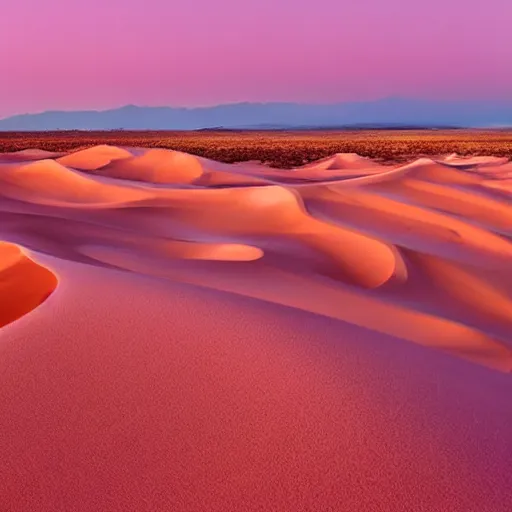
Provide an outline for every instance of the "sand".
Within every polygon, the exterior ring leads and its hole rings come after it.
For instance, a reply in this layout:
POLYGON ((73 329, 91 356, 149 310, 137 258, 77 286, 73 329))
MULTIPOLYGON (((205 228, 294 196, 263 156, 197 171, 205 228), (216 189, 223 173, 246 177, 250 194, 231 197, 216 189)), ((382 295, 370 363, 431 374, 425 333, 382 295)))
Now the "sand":
POLYGON ((449 156, 385 166, 353 154, 340 154, 297 169, 271 169, 255 162, 229 165, 174 151, 100 146, 68 154, 27 151, 0 157, 0 510, 60 512, 259 511, 351 511, 507 512, 512 501, 512 167, 506 158, 449 156))

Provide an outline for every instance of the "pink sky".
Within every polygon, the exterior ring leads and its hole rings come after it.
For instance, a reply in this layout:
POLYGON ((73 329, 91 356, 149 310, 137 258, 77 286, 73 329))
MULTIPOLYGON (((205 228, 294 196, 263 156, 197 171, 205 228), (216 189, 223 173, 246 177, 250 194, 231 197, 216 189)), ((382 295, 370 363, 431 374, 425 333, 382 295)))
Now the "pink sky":
POLYGON ((397 96, 456 99, 485 98, 512 99, 512 0, 249 0, 17 0, 4 3, 0 20, 0 116, 51 109, 102 109, 125 104, 191 106, 243 101, 278 101, 329 102, 397 96))

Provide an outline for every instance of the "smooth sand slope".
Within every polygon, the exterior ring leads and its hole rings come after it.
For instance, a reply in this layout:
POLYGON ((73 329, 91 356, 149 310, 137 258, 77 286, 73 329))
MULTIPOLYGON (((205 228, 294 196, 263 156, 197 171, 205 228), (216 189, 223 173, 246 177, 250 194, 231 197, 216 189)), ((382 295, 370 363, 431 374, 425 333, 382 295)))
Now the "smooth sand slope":
POLYGON ((252 163, 228 165, 177 152, 102 146, 64 155, 32 151, 0 156, 0 510, 57 512, 342 511, 507 512, 512 501, 512 171, 510 162, 492 157, 421 159, 402 166, 383 166, 354 154, 341 154, 298 169, 279 170, 252 163))

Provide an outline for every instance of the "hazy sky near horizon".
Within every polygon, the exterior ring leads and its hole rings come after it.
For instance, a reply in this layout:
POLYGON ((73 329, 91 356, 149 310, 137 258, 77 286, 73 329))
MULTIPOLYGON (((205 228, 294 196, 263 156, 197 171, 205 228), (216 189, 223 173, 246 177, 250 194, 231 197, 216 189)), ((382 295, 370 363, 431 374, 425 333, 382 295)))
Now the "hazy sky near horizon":
POLYGON ((449 99, 512 99, 512 0, 257 0, 16 0, 3 5, 0 23, 0 116, 54 109, 102 109, 126 104, 192 106, 242 101, 274 101, 329 102, 397 96, 449 99))

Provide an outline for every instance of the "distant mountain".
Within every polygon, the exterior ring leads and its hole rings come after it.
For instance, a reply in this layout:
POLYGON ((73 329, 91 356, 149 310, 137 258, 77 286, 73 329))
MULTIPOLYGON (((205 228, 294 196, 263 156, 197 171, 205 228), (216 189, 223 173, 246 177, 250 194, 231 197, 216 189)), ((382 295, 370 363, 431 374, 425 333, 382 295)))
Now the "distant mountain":
POLYGON ((190 130, 223 128, 232 129, 247 129, 251 128, 274 129, 349 127, 443 127, 447 126, 476 127, 512 126, 512 102, 486 101, 434 101, 398 98, 388 98, 374 101, 350 102, 327 105, 284 103, 242 103, 221 105, 213 107, 187 108, 161 107, 141 107, 130 105, 116 109, 101 111, 49 111, 37 114, 19 115, 0 120, 0 131, 88 130, 190 130))
POLYGON ((232 127, 223 127, 203 128, 195 131, 207 132, 224 131, 287 131, 291 130, 296 131, 346 131, 369 130, 420 130, 424 129, 437 130, 447 130, 464 129, 468 127, 445 124, 441 125, 426 124, 424 125, 418 124, 384 123, 355 123, 353 124, 343 124, 321 125, 317 124, 311 125, 289 125, 269 124, 247 125, 232 127))

